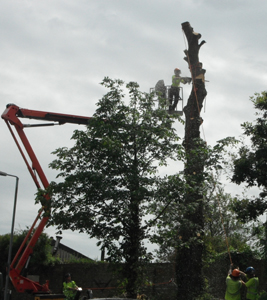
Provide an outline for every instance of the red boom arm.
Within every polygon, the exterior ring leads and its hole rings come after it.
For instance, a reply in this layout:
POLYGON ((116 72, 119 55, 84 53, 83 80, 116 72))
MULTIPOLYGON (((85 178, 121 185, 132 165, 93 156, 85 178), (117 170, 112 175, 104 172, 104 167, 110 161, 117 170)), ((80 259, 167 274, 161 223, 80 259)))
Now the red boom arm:
MULTIPOLYGON (((33 179, 38 189, 41 188, 41 183, 44 190, 48 187, 49 183, 24 132, 24 128, 28 127, 47 126, 55 125, 55 123, 26 125, 21 123, 20 118, 24 118, 56 122, 60 125, 66 123, 82 124, 86 125, 91 118, 87 117, 64 114, 53 113, 49 112, 31 110, 20 108, 13 104, 8 104, 4 112, 1 117, 4 119, 22 156, 33 179), (12 129, 11 125, 14 126, 21 141, 31 161, 31 166, 12 129)), ((31 238, 30 237, 37 222, 43 210, 48 210, 48 207, 43 207, 39 213, 23 242, 18 252, 14 258, 10 266, 10 271, 9 275, 12 282, 17 291, 21 293, 26 292, 36 293, 40 292, 45 293, 50 293, 48 280, 44 285, 41 285, 37 282, 31 280, 21 275, 22 270, 25 266, 29 258, 33 251, 33 249, 49 218, 46 216, 42 217, 38 225, 31 238), (19 256, 28 240, 29 239, 28 245, 22 254, 18 262, 17 261, 19 256)), ((50 199, 48 195, 44 195, 47 200, 50 199)))

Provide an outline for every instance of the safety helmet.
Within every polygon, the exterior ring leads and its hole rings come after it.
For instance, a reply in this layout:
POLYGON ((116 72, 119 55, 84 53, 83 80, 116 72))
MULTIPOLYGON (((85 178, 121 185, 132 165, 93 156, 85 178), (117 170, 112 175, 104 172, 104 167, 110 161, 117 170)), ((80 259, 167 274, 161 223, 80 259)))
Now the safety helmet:
POLYGON ((237 269, 235 269, 233 270, 231 275, 234 277, 239 277, 240 275, 240 271, 237 269))
POLYGON ((175 68, 174 70, 175 74, 177 72, 181 73, 181 70, 179 68, 175 68))
POLYGON ((255 272, 255 269, 254 268, 250 266, 250 267, 247 268, 245 272, 247 274, 251 274, 255 272))

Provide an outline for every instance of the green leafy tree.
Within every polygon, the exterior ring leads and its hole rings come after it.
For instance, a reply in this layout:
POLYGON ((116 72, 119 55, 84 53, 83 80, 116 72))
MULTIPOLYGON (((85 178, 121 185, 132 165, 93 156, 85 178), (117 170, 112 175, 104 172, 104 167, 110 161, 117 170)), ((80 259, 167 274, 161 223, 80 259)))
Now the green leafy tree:
POLYGON ((238 154, 234 162, 234 169, 232 181, 238 184, 245 183, 248 188, 255 186, 259 188, 260 190, 259 196, 251 198, 247 197, 237 200, 234 206, 235 210, 240 218, 244 221, 256 220, 258 216, 262 215, 267 210, 267 130, 267 92, 265 91, 260 94, 256 93, 249 99, 253 102, 257 118, 253 123, 246 122, 241 125, 244 131, 244 136, 250 138, 251 144, 245 145, 244 143, 239 149, 238 154))
POLYGON ((159 182, 159 187, 156 195, 156 199, 150 205, 150 213, 156 216, 154 220, 154 231, 151 237, 151 242, 157 244, 158 248, 156 251, 156 258, 158 262, 170 262, 175 263, 176 249, 178 243, 177 238, 179 234, 180 225, 182 216, 185 209, 184 204, 184 195, 186 186, 182 174, 177 174, 173 175, 169 175, 159 182))
MULTIPOLYGON (((233 147, 238 141, 230 137, 219 141, 214 147, 199 148, 196 152, 196 156, 206 156, 204 172, 203 171, 204 183, 201 189, 203 197, 203 207, 204 225, 203 230, 205 255, 214 255, 227 250, 225 239, 225 232, 229 240, 229 244, 235 249, 241 251, 245 247, 248 240, 247 228, 236 219, 236 215, 232 209, 232 203, 234 200, 230 194, 225 193, 222 185, 220 179, 228 164, 228 152, 229 147, 233 147), (198 153, 202 150, 202 154, 198 153)), ((159 245, 159 249, 157 253, 159 261, 172 261, 176 254, 175 247, 180 247, 181 239, 181 235, 180 226, 183 221, 184 212, 188 209, 194 209, 193 203, 190 208, 186 204, 184 196, 188 187, 184 177, 183 171, 181 173, 166 177, 159 185, 160 187, 157 193, 157 199, 150 205, 151 213, 157 216, 155 232, 153 236, 153 241, 159 245)))
MULTIPOLYGON (((224 190, 220 183, 215 182, 215 187, 208 191, 206 198, 206 204, 204 209, 205 221, 205 236, 204 241, 207 254, 207 258, 211 258, 228 250, 233 250, 241 252, 249 248, 249 242, 251 241, 252 231, 250 227, 246 226, 238 220, 236 214, 232 208, 233 199, 230 194, 224 192, 224 190)), ((210 183, 214 183, 214 179, 211 179, 210 183)))
POLYGON ((172 126, 174 119, 161 109, 155 109, 153 95, 141 92, 137 83, 131 82, 124 86, 123 81, 105 78, 101 84, 110 90, 98 103, 98 108, 89 123, 86 131, 76 130, 72 138, 76 143, 71 149, 63 148, 57 149, 54 153, 58 158, 51 163, 51 167, 59 171, 58 177, 63 178, 62 182, 53 184, 54 197, 52 207, 52 217, 59 230, 70 229, 85 232, 90 236, 100 240, 98 245, 106 249, 110 261, 117 262, 124 262, 124 273, 128 298, 136 296, 138 280, 140 273, 140 264, 148 258, 143 242, 148 236, 150 224, 146 217, 148 204, 154 196, 159 178, 156 173, 159 166, 166 165, 166 160, 175 158, 179 152, 178 138, 172 126), (125 87, 129 95, 129 105, 122 100, 125 96, 125 87))
MULTIPOLYGON (((206 183, 206 190, 204 198, 204 206, 203 210, 204 216, 204 260, 208 262, 219 254, 228 251, 227 244, 229 245, 229 250, 234 251, 242 252, 248 248, 258 248, 262 233, 260 229, 256 230, 255 226, 246 226, 237 219, 236 214, 232 209, 233 199, 230 194, 225 193, 223 188, 219 182, 210 176, 206 183)), ((156 229, 151 240, 160 247, 156 250, 158 262, 175 262, 177 241, 176 236, 179 232, 181 219, 185 209, 183 201, 183 189, 185 189, 185 184, 181 176, 168 176, 169 180, 164 182, 161 187, 161 201, 155 201, 151 207, 151 212, 160 216, 157 220, 156 229), (174 201, 173 196, 177 200, 179 196, 180 201, 174 201)))

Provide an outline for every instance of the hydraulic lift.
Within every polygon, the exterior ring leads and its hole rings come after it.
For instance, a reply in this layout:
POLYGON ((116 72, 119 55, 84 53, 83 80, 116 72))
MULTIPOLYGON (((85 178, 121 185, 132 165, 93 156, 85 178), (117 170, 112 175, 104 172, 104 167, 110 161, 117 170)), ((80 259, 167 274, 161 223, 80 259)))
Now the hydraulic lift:
MULTIPOLYGON (((55 113, 51 112, 31 110, 20 108, 14 104, 8 104, 1 117, 4 119, 28 169, 38 189, 42 188, 47 190, 49 183, 37 158, 30 144, 24 131, 25 128, 34 127, 60 125, 68 123, 87 125, 91 118, 89 117, 55 113), (36 124, 24 124, 19 120, 24 118, 42 121, 47 121, 50 123, 36 124), (22 148, 13 129, 14 127, 20 140, 24 147, 24 151, 22 148), (28 158, 26 157, 26 153, 28 154, 28 158)), ((44 284, 40 284, 40 283, 23 276, 23 270, 27 269, 33 249, 45 226, 49 218, 44 212, 49 211, 49 204, 50 198, 48 194, 44 195, 44 197, 47 201, 47 205, 44 205, 40 210, 29 231, 13 260, 10 266, 9 276, 11 281, 17 292, 22 293, 28 293, 32 294, 34 300, 44 300, 48 299, 58 300, 62 300, 66 297, 61 294, 53 294, 49 288, 49 283, 48 279, 44 284), (37 227, 35 229, 38 219, 41 219, 37 227), (26 243, 27 245, 24 251, 23 250, 26 243)))

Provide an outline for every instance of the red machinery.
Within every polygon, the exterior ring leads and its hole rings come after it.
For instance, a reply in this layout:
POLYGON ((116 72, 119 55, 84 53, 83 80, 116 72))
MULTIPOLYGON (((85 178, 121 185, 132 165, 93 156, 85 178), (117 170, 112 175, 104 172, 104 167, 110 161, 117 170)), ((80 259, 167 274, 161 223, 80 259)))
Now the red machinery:
MULTIPOLYGON (((64 114, 53 113, 49 112, 31 110, 20 108, 13 104, 8 104, 4 112, 1 117, 4 119, 23 158, 32 177, 38 189, 42 188, 46 189, 49 185, 49 183, 24 132, 24 128, 29 127, 61 125, 67 123, 81 124, 86 125, 91 118, 87 117, 64 114), (59 123, 51 123, 26 125, 21 122, 19 118, 26 118, 30 119, 50 121, 59 123), (14 126, 21 141, 24 146, 25 150, 21 147, 11 126, 14 126), (31 161, 31 165, 23 152, 26 151, 31 161)), ((22 270, 27 266, 34 247, 48 220, 47 216, 42 216, 39 224, 32 235, 33 230, 43 211, 49 208, 43 207, 40 211, 16 255, 11 263, 9 276, 16 290, 20 293, 28 292, 35 294, 48 294, 52 291, 49 290, 49 281, 42 285, 21 275, 22 270), (28 240, 28 243, 23 253, 22 251, 28 240)), ((49 200, 49 196, 45 195, 45 199, 49 200)))

